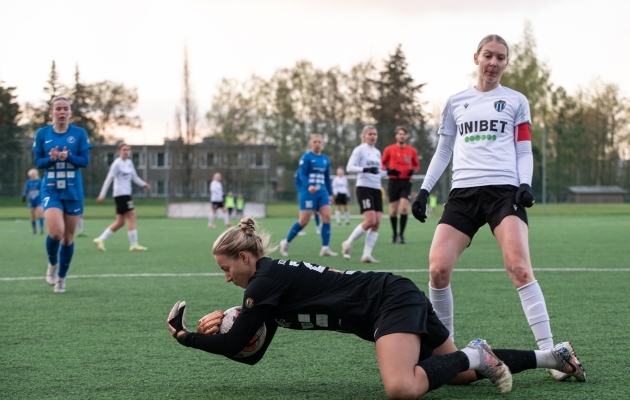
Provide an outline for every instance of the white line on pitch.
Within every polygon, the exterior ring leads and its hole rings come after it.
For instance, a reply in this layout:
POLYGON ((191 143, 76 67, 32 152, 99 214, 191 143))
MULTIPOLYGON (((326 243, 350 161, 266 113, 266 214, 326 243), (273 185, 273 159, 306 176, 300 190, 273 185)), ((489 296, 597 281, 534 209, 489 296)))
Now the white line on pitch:
MULTIPOLYGON (((122 278, 145 277, 211 277, 224 276, 224 273, 141 273, 137 274, 110 274, 88 275, 71 275, 67 278, 91 279, 92 278, 122 278)), ((534 268, 534 271, 541 272, 630 272, 630 268, 534 268)), ((375 270, 375 272, 410 273, 429 273, 428 269, 396 269, 392 270, 375 270)), ((15 281, 38 280, 44 279, 43 275, 35 277, 0 277, 0 281, 15 281)), ((455 269, 454 272, 504 272, 504 269, 455 269)))

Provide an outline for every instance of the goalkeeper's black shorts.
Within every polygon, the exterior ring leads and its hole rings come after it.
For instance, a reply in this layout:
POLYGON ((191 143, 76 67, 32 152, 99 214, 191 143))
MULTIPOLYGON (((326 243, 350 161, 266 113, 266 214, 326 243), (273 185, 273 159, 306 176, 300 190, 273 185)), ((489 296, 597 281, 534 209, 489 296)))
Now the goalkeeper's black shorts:
POLYGON ((419 361, 431 356, 433 350, 443 344, 449 338, 449 331, 441 322, 435 313, 429 299, 425 295, 413 282, 407 279, 401 279, 392 275, 388 279, 391 283, 387 284, 384 290, 374 323, 374 341, 385 335, 395 333, 415 333, 421 337, 421 351, 419 361))

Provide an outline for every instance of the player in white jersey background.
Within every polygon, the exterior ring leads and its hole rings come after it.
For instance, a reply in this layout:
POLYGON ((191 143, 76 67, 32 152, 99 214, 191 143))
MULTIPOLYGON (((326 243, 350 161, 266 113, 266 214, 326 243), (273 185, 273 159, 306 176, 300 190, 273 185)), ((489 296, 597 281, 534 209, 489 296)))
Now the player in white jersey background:
POLYGON ((224 204, 224 194, 223 187, 221 181, 222 177, 220 173, 215 173, 209 187, 210 193, 210 199, 212 206, 212 208, 208 218, 208 228, 215 228, 214 221, 216 215, 216 211, 220 208, 222 211, 224 223, 227 228, 231 226, 228 213, 224 204))
POLYGON ((332 181, 332 185, 334 200, 336 207, 335 216, 337 225, 341 225, 341 219, 340 212, 343 207, 346 225, 350 224, 348 205, 351 196, 347 177, 345 177, 343 168, 337 168, 337 174, 332 181))
POLYGON ((381 170, 381 153, 375 146, 378 136, 376 128, 370 125, 363 127, 362 136, 363 143, 354 149, 346 166, 346 171, 350 173, 357 173, 356 195, 364 221, 355 228, 347 240, 342 243, 342 253, 345 259, 350 259, 352 244, 364 234, 366 234, 365 243, 361 261, 365 263, 378 263, 379 261, 373 258, 372 251, 377 241, 379 228, 383 210, 383 197, 381 189, 381 179, 386 175, 386 171, 381 170))
POLYGON ((96 200, 98 203, 102 203, 113 180, 114 183, 113 194, 116 206, 116 218, 114 222, 107 227, 101 235, 93 240, 99 251, 105 251, 104 242, 127 222, 127 231, 130 243, 129 251, 146 251, 147 248, 138 244, 138 235, 136 225, 136 215, 132 197, 132 181, 148 190, 151 186, 138 176, 132 161, 130 158, 131 152, 131 147, 123 142, 118 145, 118 151, 119 157, 115 159, 111 165, 107 176, 104 182, 100 193, 96 200))
MULTIPOLYGON (((534 200, 531 185, 533 166, 530 129, 531 121, 528 100, 520 93, 500 85, 501 75, 508 65, 509 49, 504 39, 497 35, 487 35, 479 44, 474 60, 479 72, 477 86, 450 97, 443 111, 438 131, 439 139, 436 152, 430 164, 420 192, 412 205, 413 216, 422 222, 426 220, 426 206, 429 193, 447 166, 453 153, 452 188, 434 235, 430 251, 430 279, 429 290, 431 301, 438 316, 453 335, 453 301, 450 284, 451 275, 457 259, 470 244, 478 229, 488 223, 501 249, 505 268, 519 295, 525 315, 540 349, 553 348, 554 344, 544 297, 532 269, 528 244, 528 222, 525 207, 532 207, 534 200)), ((551 370, 550 374, 559 380, 566 379, 569 375, 551 370)))

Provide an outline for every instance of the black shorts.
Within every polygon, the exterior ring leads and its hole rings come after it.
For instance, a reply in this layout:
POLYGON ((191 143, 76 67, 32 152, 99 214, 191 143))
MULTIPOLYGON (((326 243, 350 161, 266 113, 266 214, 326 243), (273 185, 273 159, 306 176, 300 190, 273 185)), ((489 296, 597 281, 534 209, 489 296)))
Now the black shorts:
POLYGON ((335 205, 347 205, 348 201, 348 196, 345 194, 340 194, 342 193, 335 195, 334 201, 335 205))
POLYGON ((453 189, 450 193, 444 208, 442 216, 438 223, 445 223, 464 233, 472 239, 476 233, 484 224, 488 223, 492 231, 498 226, 505 217, 513 215, 528 223, 527 213, 523 206, 514 204, 518 187, 510 185, 494 185, 488 186, 453 189))
POLYGON ((132 210, 134 210, 134 206, 132 198, 130 195, 125 195, 123 196, 118 196, 113 199, 115 199, 116 209, 116 214, 120 214, 123 215, 132 210))
POLYGON ((410 199, 412 185, 411 180, 407 179, 389 179, 388 184, 388 193, 389 201, 392 202, 398 201, 402 198, 410 199))
POLYGON ((360 212, 370 211, 383 212, 383 194, 380 189, 376 189, 364 187, 357 187, 356 190, 357 201, 359 202, 360 208, 360 212))
POLYGON ((420 335, 421 341, 420 361, 430 357, 434 349, 442 345, 449 337, 449 331, 441 322, 434 311, 431 302, 419 288, 408 279, 392 275, 387 280, 382 299, 376 316, 374 326, 375 334, 374 341, 387 334, 398 333, 414 333, 420 335))
POLYGON ((220 202, 211 202, 212 204, 212 209, 215 210, 219 209, 224 207, 224 203, 222 201, 220 202))

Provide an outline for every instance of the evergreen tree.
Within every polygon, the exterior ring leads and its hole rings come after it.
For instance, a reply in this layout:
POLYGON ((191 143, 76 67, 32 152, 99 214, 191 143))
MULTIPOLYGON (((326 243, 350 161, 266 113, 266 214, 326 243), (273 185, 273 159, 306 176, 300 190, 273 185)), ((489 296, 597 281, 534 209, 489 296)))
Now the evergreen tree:
POLYGON ((18 125, 20 114, 20 110, 14 94, 15 87, 5 87, 4 82, 0 81, 0 181, 5 182, 12 182, 16 176, 22 176, 16 169, 20 164, 16 162, 20 154, 21 150, 20 146, 22 141, 24 140, 23 131, 18 125))
POLYGON ((90 104, 90 99, 91 95, 89 86, 82 83, 80 79, 80 74, 78 65, 76 65, 74 86, 71 90, 70 98, 72 102, 72 124, 84 128, 86 131, 90 140, 94 143, 101 143, 104 141, 104 137, 98 133, 97 124, 90 116, 91 107, 90 104))
POLYGON ((384 69, 379 72, 380 80, 371 80, 374 86, 374 91, 366 96, 366 100, 369 104, 369 112, 372 118, 376 121, 375 125, 379 134, 379 140, 376 145, 381 149, 395 142, 395 128, 399 125, 406 126, 410 134, 410 143, 416 147, 419 154, 427 161, 433 153, 433 145, 422 108, 422 104, 419 99, 419 95, 424 84, 416 84, 407 69, 408 65, 404 54, 400 44, 385 62, 384 69))

